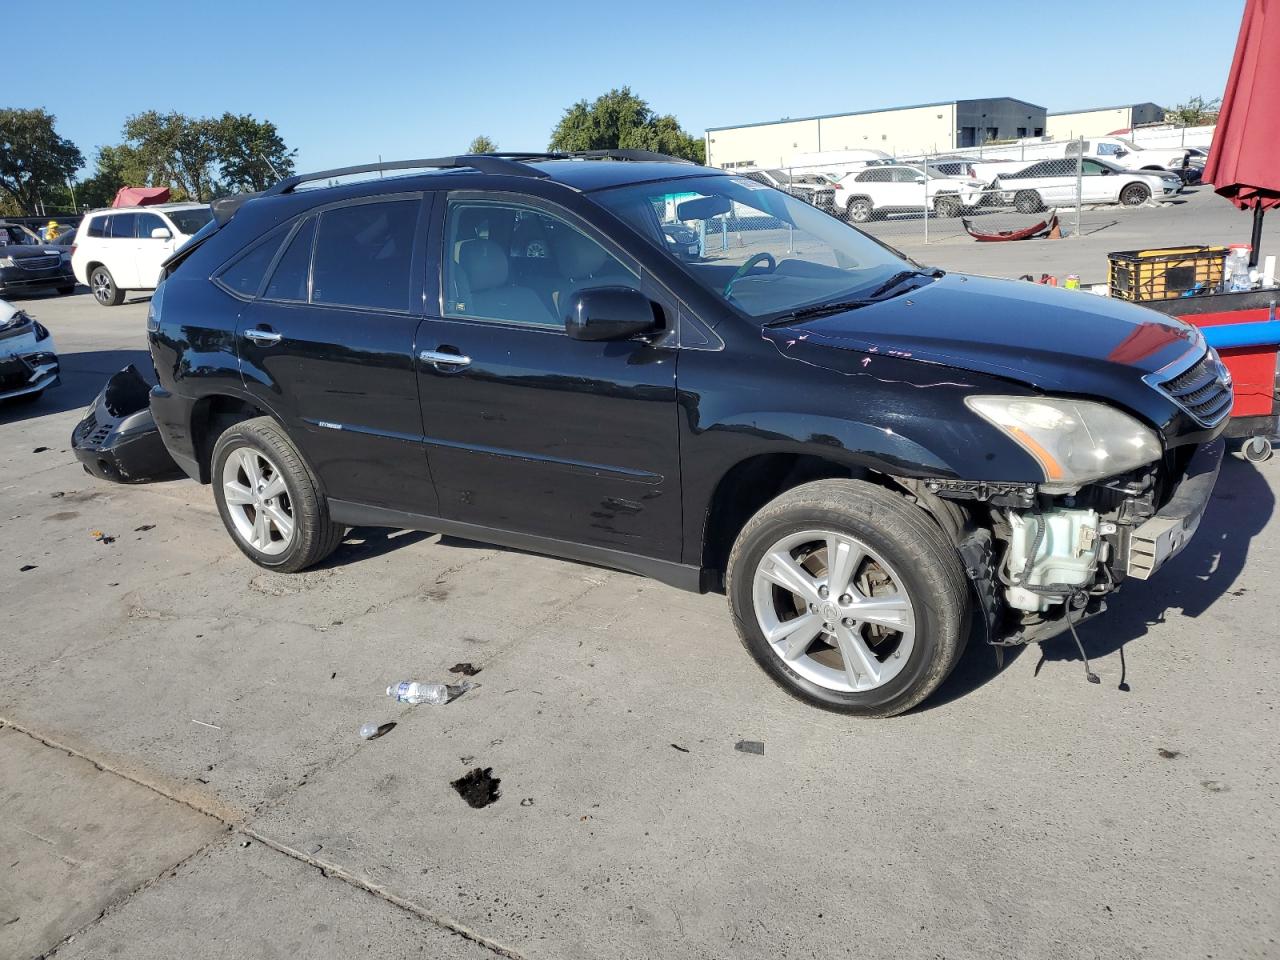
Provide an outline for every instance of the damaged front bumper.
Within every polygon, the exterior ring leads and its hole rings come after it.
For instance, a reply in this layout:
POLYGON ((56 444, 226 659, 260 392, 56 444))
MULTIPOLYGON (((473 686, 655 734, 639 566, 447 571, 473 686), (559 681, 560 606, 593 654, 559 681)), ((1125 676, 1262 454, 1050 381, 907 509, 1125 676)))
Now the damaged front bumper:
POLYGON ((72 447, 87 473, 112 482, 134 483, 180 476, 181 472, 165 447, 148 405, 150 386, 134 366, 130 365, 111 377, 72 434, 72 447))
POLYGON ((1139 579, 1148 579, 1162 566, 1184 549, 1196 532, 1210 499, 1219 474, 1226 442, 1220 439, 1200 448, 1191 460, 1168 501, 1154 515, 1130 532, 1127 553, 1127 575, 1139 579))

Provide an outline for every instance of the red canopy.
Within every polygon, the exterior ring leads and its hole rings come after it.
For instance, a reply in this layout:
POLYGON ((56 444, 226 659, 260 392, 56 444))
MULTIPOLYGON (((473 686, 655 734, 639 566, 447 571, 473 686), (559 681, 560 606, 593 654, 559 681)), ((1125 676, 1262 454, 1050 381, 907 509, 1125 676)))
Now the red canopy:
POLYGON ((170 190, 166 187, 121 187, 117 193, 111 207, 134 206, 156 204, 167 202, 170 198, 170 190))
POLYGON ((1247 0, 1236 49, 1203 179, 1241 209, 1267 209, 1280 205, 1280 0, 1247 0))

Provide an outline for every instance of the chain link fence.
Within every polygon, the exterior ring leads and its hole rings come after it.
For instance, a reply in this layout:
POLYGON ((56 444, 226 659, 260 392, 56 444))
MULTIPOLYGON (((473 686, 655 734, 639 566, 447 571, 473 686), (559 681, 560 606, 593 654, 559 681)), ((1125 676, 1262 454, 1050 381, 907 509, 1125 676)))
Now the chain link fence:
POLYGON ((972 236, 1027 232, 1047 234, 1056 228, 1064 236, 1079 236, 1114 223, 1127 210, 1172 200, 1199 172, 1190 155, 1175 148, 1143 159, 1144 169, 1124 166, 1125 154, 1108 153, 1111 146, 1082 139, 1052 143, 1025 144, 885 160, 819 163, 768 169, 736 169, 732 171, 775 186, 832 213, 890 244, 911 247, 922 244, 970 241, 972 236), (1170 166, 1154 167, 1155 158, 1170 166))

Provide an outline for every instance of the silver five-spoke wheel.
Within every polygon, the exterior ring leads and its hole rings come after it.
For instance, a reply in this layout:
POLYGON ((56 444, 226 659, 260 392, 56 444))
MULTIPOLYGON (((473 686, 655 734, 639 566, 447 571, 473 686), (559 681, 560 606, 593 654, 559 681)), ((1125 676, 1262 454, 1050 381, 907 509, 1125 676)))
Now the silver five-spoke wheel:
POLYGON ((915 610, 901 578, 882 556, 852 537, 831 530, 813 529, 787 535, 772 545, 758 562, 753 581, 753 605, 756 618, 770 649, 798 674, 825 688, 843 693, 867 691, 882 686, 899 674, 908 661, 915 642, 915 610))
POLYGON ((248 545, 267 555, 278 555, 289 549, 295 534, 295 519, 284 477, 274 462, 258 450, 246 446, 235 450, 227 457, 223 466, 221 481, 226 508, 236 532, 248 545))

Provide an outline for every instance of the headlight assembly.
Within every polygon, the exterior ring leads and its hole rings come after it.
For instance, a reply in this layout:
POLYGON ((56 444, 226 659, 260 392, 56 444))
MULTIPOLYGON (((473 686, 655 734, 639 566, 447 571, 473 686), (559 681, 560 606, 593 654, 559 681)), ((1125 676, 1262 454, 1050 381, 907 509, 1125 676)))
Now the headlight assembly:
POLYGON ((1044 473, 1046 485, 1064 488, 1074 488, 1092 481, 1120 474, 1157 460, 1162 454, 1161 442, 1154 432, 1129 415, 1103 403, 1055 398, 1002 396, 972 396, 965 399, 966 405, 1016 442, 1038 462, 1044 473))
POLYGON ((0 268, 10 268, 16 266, 16 263, 13 257, 0 257, 0 268))

